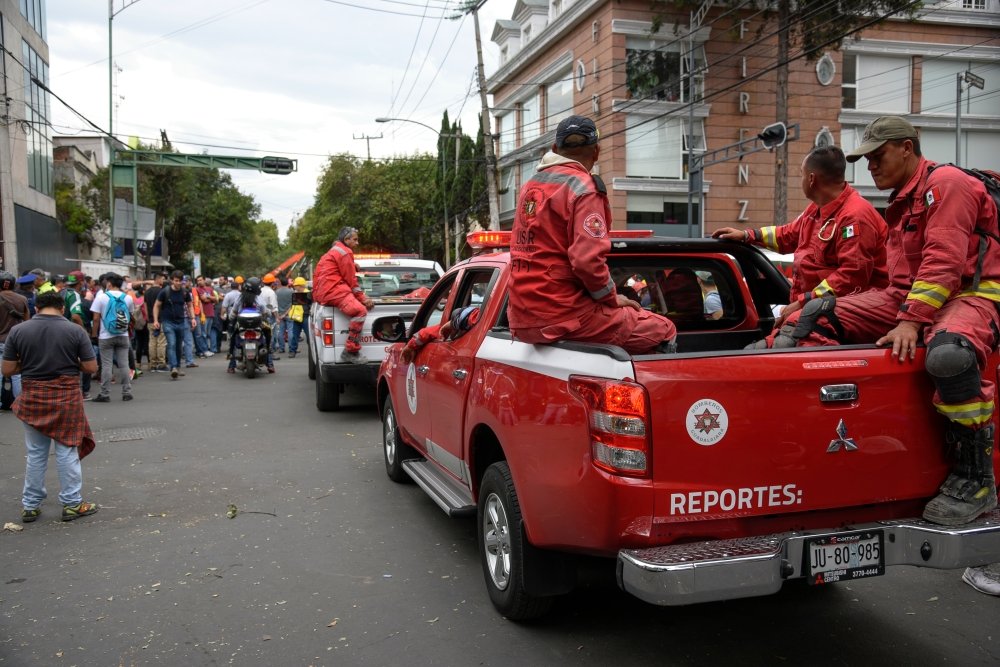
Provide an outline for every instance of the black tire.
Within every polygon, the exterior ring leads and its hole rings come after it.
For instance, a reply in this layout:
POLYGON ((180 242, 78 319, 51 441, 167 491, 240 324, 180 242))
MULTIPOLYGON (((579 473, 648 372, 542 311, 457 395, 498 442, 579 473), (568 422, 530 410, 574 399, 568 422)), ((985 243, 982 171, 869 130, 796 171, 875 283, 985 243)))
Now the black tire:
POLYGON ((251 379, 255 378, 257 365, 255 360, 247 360, 245 364, 244 374, 246 378, 251 379))
POLYGON ((403 469, 401 465, 404 460, 418 457, 417 453, 408 445, 403 442, 400 434, 393 404, 391 398, 387 396, 382 415, 383 435, 383 451, 387 476, 394 482, 403 483, 411 481, 410 477, 403 469))
POLYGON ((504 460, 491 465, 486 471, 480 488, 477 512, 477 539, 484 576, 490 598, 495 608, 505 617, 514 621, 530 620, 544 615, 551 607, 555 598, 534 596, 524 590, 525 573, 523 569, 532 567, 531 559, 525 557, 521 528, 522 520, 519 503, 508 464, 504 460))
POLYGON ((317 373, 315 380, 316 394, 316 406, 319 411, 324 412, 335 411, 339 410, 341 388, 341 384, 327 383, 323 381, 321 376, 317 373))
POLYGON ((307 350, 307 371, 308 379, 312 380, 316 380, 316 365, 314 357, 313 358, 312 348, 307 339, 305 342, 305 346, 307 350))

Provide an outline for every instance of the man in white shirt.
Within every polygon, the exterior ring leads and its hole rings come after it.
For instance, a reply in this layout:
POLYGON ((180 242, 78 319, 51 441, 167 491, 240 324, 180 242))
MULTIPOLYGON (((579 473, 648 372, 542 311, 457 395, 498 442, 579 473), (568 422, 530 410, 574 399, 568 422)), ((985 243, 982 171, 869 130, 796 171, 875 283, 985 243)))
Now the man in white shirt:
POLYGON ((96 295, 90 310, 94 315, 92 325, 92 338, 98 338, 101 358, 101 383, 100 392, 93 402, 110 402, 110 388, 113 366, 117 363, 123 395, 123 401, 131 401, 133 397, 128 363, 129 341, 128 326, 131 321, 135 306, 131 297, 122 291, 123 277, 113 272, 105 275, 105 289, 96 295), (109 318, 113 321, 117 304, 123 302, 128 314, 123 327, 119 321, 110 331, 105 321, 105 313, 110 312, 109 318))

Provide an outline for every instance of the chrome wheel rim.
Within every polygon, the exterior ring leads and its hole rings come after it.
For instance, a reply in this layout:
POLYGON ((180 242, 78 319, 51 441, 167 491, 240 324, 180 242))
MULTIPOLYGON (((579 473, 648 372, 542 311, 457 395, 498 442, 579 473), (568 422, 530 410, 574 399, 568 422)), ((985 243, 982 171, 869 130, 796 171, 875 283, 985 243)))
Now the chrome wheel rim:
POLYGON ((482 530, 483 529, 486 564, 492 581, 495 587, 501 591, 506 589, 510 581, 511 563, 511 549, 508 519, 502 501, 497 494, 491 493, 485 502, 482 530))
POLYGON ((391 465, 395 463, 396 445, 396 433, 394 412, 390 407, 386 412, 384 420, 384 432, 383 436, 386 461, 391 465))

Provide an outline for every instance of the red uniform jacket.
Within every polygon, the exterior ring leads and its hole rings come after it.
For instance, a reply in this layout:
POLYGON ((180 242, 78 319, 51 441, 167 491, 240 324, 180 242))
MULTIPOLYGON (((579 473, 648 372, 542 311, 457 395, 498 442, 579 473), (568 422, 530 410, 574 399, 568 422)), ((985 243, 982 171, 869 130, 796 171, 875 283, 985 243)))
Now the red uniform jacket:
POLYGON ((851 185, 846 185, 840 197, 820 208, 813 202, 796 220, 781 226, 770 226, 750 231, 750 239, 757 244, 781 253, 795 252, 790 299, 802 301, 832 293, 838 297, 866 290, 871 287, 885 287, 888 283, 886 260, 887 225, 875 209, 851 185))
POLYGON ((610 247, 607 227, 611 217, 605 189, 580 163, 556 157, 553 165, 545 166, 522 186, 512 230, 511 261, 512 276, 508 310, 509 323, 512 329, 549 326, 577 318, 584 312, 589 312, 599 303, 616 308, 617 294, 605 259, 610 247))
POLYGON ((361 302, 366 298, 357 281, 353 251, 340 241, 337 241, 329 251, 318 262, 314 276, 313 297, 314 302, 329 306, 339 306, 344 299, 352 295, 361 302))
POLYGON ((955 168, 944 166, 931 170, 935 163, 922 158, 909 183, 891 194, 886 214, 889 230, 887 251, 890 276, 889 292, 897 292, 901 303, 898 319, 931 324, 938 310, 950 299, 974 296, 1000 302, 1000 244, 990 237, 975 233, 976 228, 997 234, 997 208, 981 182, 955 168), (982 244, 985 244, 978 286, 974 284, 982 244))

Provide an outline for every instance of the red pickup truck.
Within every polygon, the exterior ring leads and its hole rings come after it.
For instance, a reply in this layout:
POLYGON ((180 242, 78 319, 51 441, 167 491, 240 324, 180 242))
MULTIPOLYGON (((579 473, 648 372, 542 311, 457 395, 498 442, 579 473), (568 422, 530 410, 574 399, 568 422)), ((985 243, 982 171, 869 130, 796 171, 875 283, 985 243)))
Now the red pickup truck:
MULTIPOLYGON (((923 369, 923 348, 911 364, 893 361, 888 350, 869 345, 781 350, 744 350, 773 327, 772 304, 787 303, 789 283, 758 249, 717 239, 614 238, 608 261, 616 285, 643 285, 642 306, 669 315, 678 326, 678 353, 631 356, 616 346, 564 342, 537 346, 513 340, 505 319, 510 253, 488 249, 446 272, 409 325, 397 317, 376 321, 374 329, 390 346, 376 381, 387 475, 397 483, 412 479, 449 515, 474 515, 487 590, 495 607, 510 619, 528 619, 546 612, 553 598, 574 588, 576 554, 616 558, 619 586, 653 605, 676 605, 771 594, 792 578, 820 584, 877 576, 895 564, 952 569, 1000 561, 1000 512, 994 511, 965 527, 940 527, 918 518, 950 468, 943 441, 944 424, 929 406, 933 388, 923 369), (400 360, 403 340, 470 304, 481 308, 478 322, 463 337, 426 344, 408 365, 400 360), (704 284, 714 282, 724 312, 707 317, 704 284)), ((470 243, 505 245, 509 237, 496 232, 470 236, 470 243)), ((987 372, 997 377, 996 355, 987 372)))

